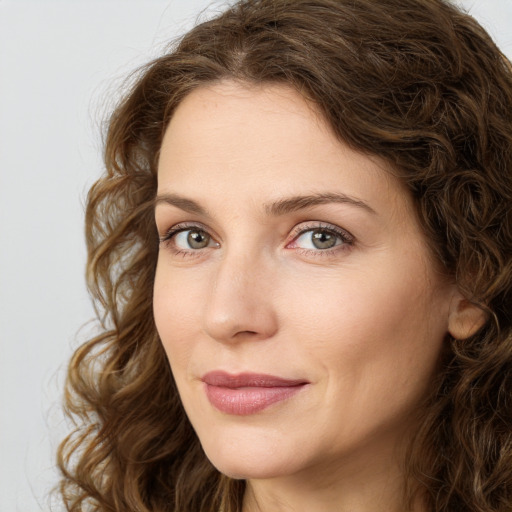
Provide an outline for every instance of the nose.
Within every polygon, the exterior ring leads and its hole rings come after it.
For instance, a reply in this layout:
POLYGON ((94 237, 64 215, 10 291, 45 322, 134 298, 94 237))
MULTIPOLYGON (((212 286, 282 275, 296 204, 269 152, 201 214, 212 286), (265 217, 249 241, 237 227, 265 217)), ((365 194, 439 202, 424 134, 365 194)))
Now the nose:
POLYGON ((278 319, 273 303, 273 296, 272 289, 273 285, 272 272, 263 261, 264 257, 252 257, 246 254, 235 254, 219 261, 212 279, 209 298, 204 316, 204 331, 212 338, 220 342, 229 343, 245 340, 264 340, 273 336, 278 331, 278 319))

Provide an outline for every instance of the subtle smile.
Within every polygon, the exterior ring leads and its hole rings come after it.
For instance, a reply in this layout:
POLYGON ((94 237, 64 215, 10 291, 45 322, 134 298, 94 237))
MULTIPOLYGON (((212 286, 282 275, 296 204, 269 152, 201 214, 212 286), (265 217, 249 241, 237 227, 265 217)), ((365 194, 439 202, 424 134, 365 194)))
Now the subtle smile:
POLYGON ((201 380, 205 383, 205 391, 208 399, 215 408, 224 413, 235 415, 250 415, 261 411, 275 403, 288 399, 303 389, 309 382, 302 379, 285 379, 271 375, 247 373, 233 375, 222 371, 213 371, 204 375, 201 380))

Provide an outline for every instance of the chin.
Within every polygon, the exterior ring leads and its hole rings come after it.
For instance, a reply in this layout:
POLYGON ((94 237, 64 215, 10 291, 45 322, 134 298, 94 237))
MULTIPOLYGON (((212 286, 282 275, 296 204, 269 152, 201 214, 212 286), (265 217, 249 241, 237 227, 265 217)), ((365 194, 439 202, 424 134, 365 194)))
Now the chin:
POLYGON ((206 455, 210 461, 216 468, 220 472, 233 479, 269 479, 284 476, 293 473, 298 461, 293 458, 281 453, 279 449, 273 449, 268 446, 262 446, 255 443, 245 447, 238 444, 225 443, 227 444, 218 443, 211 447, 202 445, 206 455))

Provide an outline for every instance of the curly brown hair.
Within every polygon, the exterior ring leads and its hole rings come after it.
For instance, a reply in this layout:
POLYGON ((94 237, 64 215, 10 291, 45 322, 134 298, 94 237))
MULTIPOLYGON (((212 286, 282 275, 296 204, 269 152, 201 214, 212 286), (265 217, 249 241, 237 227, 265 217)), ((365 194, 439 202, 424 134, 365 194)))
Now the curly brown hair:
POLYGON ((196 87, 226 78, 252 83, 285 83, 316 103, 338 138, 357 150, 386 160, 412 192, 422 227, 439 262, 455 280, 465 297, 488 312, 485 326, 465 340, 452 339, 424 410, 421 425, 409 449, 405 471, 408 504, 418 490, 426 495, 429 511, 503 512, 512 510, 512 67, 477 21, 444 0, 241 0, 220 15, 195 27, 166 53, 137 72, 129 91, 110 118, 105 146, 106 171, 89 192, 86 215, 88 254, 87 279, 101 325, 101 333, 77 349, 70 363, 65 399, 68 412, 75 418, 76 429, 60 446, 58 458, 62 473, 61 492, 68 511, 207 512, 240 512, 245 483, 222 476, 208 461, 185 414, 152 318, 152 291, 159 242, 153 219, 157 163, 163 134, 178 104, 196 87))

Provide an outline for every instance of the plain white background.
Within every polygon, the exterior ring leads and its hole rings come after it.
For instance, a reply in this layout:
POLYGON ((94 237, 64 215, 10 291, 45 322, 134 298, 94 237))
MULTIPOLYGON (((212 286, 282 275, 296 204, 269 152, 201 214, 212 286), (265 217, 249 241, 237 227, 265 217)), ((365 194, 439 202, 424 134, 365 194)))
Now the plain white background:
MULTIPOLYGON (((166 43, 192 26, 200 12, 206 8, 217 10, 223 1, 193 0, 0 0, 0 512, 50 511, 51 503, 48 493, 58 480, 54 465, 55 448, 66 429, 60 406, 66 363, 73 349, 91 330, 90 326, 81 327, 94 317, 84 284, 83 203, 87 189, 102 170, 100 124, 108 101, 114 97, 121 80, 128 72, 161 52, 166 43)), ((508 56, 512 59, 512 0, 460 0, 462 4, 485 26, 508 56)), ((61 511, 58 502, 51 509, 61 511)))

